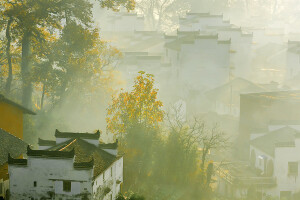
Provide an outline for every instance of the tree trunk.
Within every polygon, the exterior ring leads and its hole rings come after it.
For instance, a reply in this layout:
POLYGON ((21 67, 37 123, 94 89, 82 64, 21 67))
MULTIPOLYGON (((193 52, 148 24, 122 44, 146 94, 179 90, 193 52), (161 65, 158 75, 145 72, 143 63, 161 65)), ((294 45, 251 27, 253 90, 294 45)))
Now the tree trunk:
POLYGON ((44 82, 42 91, 41 104, 41 110, 43 110, 44 99, 46 88, 45 84, 44 82))
POLYGON ((30 31, 27 30, 26 29, 22 39, 22 53, 21 68, 22 88, 22 105, 30 109, 31 108, 32 100, 32 85, 30 75, 30 70, 31 72, 30 65, 30 41, 31 35, 30 31))
POLYGON ((7 43, 6 50, 6 54, 8 66, 9 70, 8 77, 6 81, 5 88, 5 92, 6 94, 10 93, 11 86, 12 80, 12 66, 10 50, 11 43, 10 28, 11 24, 14 18, 10 17, 7 23, 6 32, 7 43))
POLYGON ((202 156, 201 165, 201 169, 204 170, 205 166, 206 157, 208 152, 208 148, 203 148, 202 156))

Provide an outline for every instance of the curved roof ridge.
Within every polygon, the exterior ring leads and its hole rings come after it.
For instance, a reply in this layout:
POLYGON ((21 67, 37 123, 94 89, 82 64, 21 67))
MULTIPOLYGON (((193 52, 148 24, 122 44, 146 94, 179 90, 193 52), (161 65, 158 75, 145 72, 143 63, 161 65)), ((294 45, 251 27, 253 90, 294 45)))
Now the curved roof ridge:
POLYGON ((60 132, 57 128, 55 131, 55 137, 58 138, 74 138, 91 139, 99 139, 100 137, 100 130, 97 130, 96 133, 87 133, 89 132, 83 133, 66 132, 60 132))

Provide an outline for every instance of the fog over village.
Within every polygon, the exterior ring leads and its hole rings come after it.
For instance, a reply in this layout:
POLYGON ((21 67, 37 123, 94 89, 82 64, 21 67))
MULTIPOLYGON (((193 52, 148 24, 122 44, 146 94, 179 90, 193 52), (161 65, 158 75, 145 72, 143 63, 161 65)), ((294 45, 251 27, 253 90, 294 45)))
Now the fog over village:
POLYGON ((0 200, 212 200, 300 200, 300 0, 0 0, 0 200))

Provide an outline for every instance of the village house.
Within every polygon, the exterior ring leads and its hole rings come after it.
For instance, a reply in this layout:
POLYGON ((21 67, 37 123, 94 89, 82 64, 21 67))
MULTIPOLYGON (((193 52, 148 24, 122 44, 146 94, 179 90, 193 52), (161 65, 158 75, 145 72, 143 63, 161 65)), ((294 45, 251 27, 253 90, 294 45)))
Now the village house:
POLYGON ((191 87, 187 89, 211 89, 218 86, 224 84, 229 77, 229 58, 230 40, 223 41, 219 40, 217 35, 202 35, 195 32, 182 32, 178 31, 177 35, 177 39, 166 43, 165 45, 166 49, 166 53, 170 59, 173 69, 176 74, 177 82, 180 83, 186 87, 191 87))
POLYGON ((298 153, 300 149, 300 134, 299 127, 300 123, 297 124, 299 125, 287 126, 282 127, 282 125, 276 127, 273 125, 273 130, 266 133, 262 133, 257 136, 251 141, 250 146, 250 164, 260 171, 263 176, 272 177, 276 179, 276 186, 272 188, 265 189, 261 192, 271 196, 279 197, 282 199, 291 199, 293 195, 295 195, 300 192, 300 185, 298 173, 299 169, 299 163, 300 157, 298 153))
POLYGON ((238 152, 241 159, 248 160, 249 156, 250 139, 250 135, 258 131, 267 131, 271 121, 298 121, 300 118, 300 91, 296 90, 292 91, 282 91, 264 92, 256 93, 240 94, 240 111, 239 130, 239 134, 238 139, 240 146, 240 148, 238 152))
POLYGON ((23 137, 23 115, 26 114, 35 115, 35 113, 30 110, 11 100, 7 98, 0 94, 0 143, 1 141, 0 150, 0 199, 1 197, 5 198, 9 192, 9 182, 7 158, 7 154, 9 153, 15 157, 21 157, 26 151, 26 143, 22 141, 23 137))
POLYGON ((85 199, 110 200, 115 199, 122 188, 123 178, 123 157, 117 154, 117 149, 118 143, 103 144, 99 142, 100 132, 92 133, 79 133, 61 132, 56 129, 55 136, 57 141, 51 141, 39 139, 39 150, 34 150, 29 147, 27 149, 27 158, 23 159, 11 158, 14 156, 9 156, 10 195, 11 199, 75 199, 85 199))
POLYGON ((226 196, 231 197, 245 198, 252 193, 263 200, 269 197, 279 198, 286 200, 299 198, 300 187, 299 176, 299 163, 300 157, 298 153, 300 149, 300 123, 291 122, 290 125, 285 126, 286 123, 272 124, 267 132, 258 132, 252 135, 252 139, 250 143, 250 162, 246 164, 244 163, 228 163, 218 168, 218 191, 226 196))
POLYGON ((299 119, 300 115, 299 110, 299 91, 276 91, 274 92, 261 92, 257 93, 241 94, 240 105, 240 132, 238 146, 239 144, 239 156, 243 156, 243 161, 224 163, 220 164, 217 171, 218 179, 218 191, 226 196, 231 197, 245 198, 252 195, 259 196, 262 200, 268 197, 273 197, 283 199, 299 198, 300 186, 298 179, 299 162, 300 158, 298 154, 300 146, 300 123, 299 119))
POLYGON ((200 13, 188 12, 184 18, 179 18, 179 23, 181 32, 182 31, 193 31, 198 30, 204 33, 208 26, 228 27, 231 26, 230 21, 226 20, 223 19, 223 15, 216 15, 208 13, 200 13))
POLYGON ((241 78, 238 77, 224 84, 223 85, 213 89, 206 92, 206 96, 207 98, 210 103, 210 111, 214 111, 220 115, 231 115, 237 117, 239 117, 240 111, 240 94, 254 93, 267 91, 264 88, 259 85, 245 79, 241 78))

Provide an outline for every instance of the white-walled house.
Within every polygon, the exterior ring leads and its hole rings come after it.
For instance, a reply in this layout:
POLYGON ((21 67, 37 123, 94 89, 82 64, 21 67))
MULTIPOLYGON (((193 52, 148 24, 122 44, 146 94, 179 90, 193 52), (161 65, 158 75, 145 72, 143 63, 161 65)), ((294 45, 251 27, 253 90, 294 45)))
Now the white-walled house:
POLYGON ((242 78, 238 77, 220 86, 206 92, 205 94, 209 101, 210 109, 210 110, 219 114, 220 115, 231 115, 237 117, 239 117, 240 111, 240 95, 243 94, 258 92, 262 92, 266 91, 264 88, 252 82, 242 78))
POLYGON ((57 129, 55 134, 56 138, 55 145, 46 149, 45 145, 53 144, 53 141, 39 140, 43 144, 39 148, 44 150, 33 150, 28 147, 27 152, 27 159, 17 159, 9 157, 10 194, 10 199, 16 200, 27 199, 81 199, 85 199, 110 200, 115 199, 117 195, 121 190, 123 179, 123 157, 118 155, 117 150, 117 142, 109 144, 105 144, 99 143, 100 131, 94 134, 86 133, 79 133, 59 132, 57 129))
POLYGON ((230 46, 231 40, 222 41, 218 40, 218 35, 200 35, 194 32, 188 33, 178 32, 177 39, 166 43, 166 54, 169 58, 172 65, 173 70, 178 83, 179 82, 185 85, 193 88, 189 89, 201 88, 206 89, 211 89, 215 87, 220 86, 228 80, 229 76, 229 56, 230 46))
POLYGON ((262 175, 275 178, 276 180, 276 185, 272 188, 265 189, 263 192, 271 196, 290 199, 295 194, 300 192, 300 183, 299 170, 300 154, 299 156, 300 148, 300 131, 296 129, 297 127, 286 126, 284 127, 277 126, 277 130, 273 124, 271 131, 259 137, 257 137, 251 141, 250 150, 250 161, 253 166, 261 171, 262 175))
POLYGON ((264 200, 270 197, 287 200, 294 199, 299 199, 294 196, 299 195, 300 191, 299 163, 300 161, 300 135, 299 126, 295 125, 282 126, 281 124, 276 125, 272 124, 267 131, 263 131, 252 134, 250 145, 250 162, 243 164, 240 162, 224 165, 217 170, 218 178, 218 191, 231 197, 245 198, 252 192, 262 200, 264 200))

